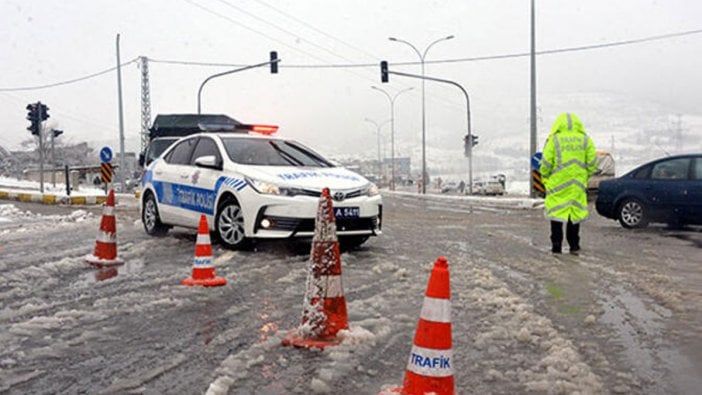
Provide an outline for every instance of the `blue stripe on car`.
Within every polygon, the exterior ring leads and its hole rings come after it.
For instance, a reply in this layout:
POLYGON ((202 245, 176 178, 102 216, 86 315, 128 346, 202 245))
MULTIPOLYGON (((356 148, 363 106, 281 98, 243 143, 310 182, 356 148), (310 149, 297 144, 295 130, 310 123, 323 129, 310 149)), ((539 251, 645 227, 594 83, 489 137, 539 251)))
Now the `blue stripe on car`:
POLYGON ((165 204, 209 215, 213 215, 215 206, 216 198, 223 184, 240 191, 248 185, 245 180, 223 176, 218 179, 213 190, 179 184, 168 183, 161 181, 154 181, 151 173, 149 170, 144 177, 144 183, 151 181, 159 202, 165 204), (239 187, 234 187, 235 183, 239 187))

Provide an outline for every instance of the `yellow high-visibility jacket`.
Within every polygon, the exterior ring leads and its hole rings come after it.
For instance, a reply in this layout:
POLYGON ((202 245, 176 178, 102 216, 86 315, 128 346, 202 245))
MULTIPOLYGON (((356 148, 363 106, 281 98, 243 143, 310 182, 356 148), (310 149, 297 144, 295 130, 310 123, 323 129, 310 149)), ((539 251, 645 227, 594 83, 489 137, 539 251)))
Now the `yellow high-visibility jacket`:
POLYGON ((590 137, 586 134, 583 124, 575 114, 566 113, 558 116, 544 147, 540 170, 546 190, 545 207, 545 215, 547 219, 556 221, 578 223, 586 219, 589 214, 587 206, 587 185, 589 177, 594 173, 597 167, 596 149, 590 137))

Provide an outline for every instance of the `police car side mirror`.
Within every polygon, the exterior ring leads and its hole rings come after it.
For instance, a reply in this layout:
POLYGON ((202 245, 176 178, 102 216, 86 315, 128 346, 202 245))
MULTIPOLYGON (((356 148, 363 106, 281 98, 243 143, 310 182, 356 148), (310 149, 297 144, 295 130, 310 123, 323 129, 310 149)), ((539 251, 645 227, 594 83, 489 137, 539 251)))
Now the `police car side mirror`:
POLYGON ((195 161, 195 165, 199 167, 210 168, 220 170, 222 169, 222 165, 219 163, 214 155, 206 155, 208 156, 204 156, 198 157, 195 161))
POLYGON ((145 161, 145 156, 143 152, 141 153, 140 153, 138 161, 140 167, 144 167, 145 161))

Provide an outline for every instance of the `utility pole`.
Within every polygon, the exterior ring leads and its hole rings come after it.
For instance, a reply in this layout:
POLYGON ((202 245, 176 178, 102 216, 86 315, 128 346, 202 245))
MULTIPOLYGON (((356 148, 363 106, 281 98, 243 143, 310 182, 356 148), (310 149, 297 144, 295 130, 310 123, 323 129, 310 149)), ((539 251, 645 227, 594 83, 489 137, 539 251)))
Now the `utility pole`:
MULTIPOLYGON (((536 73, 535 50, 535 0, 531 0, 531 51, 530 55, 531 71, 531 87, 530 110, 530 149, 529 164, 536 153, 537 125, 536 96, 536 73)), ((536 191, 533 184, 529 178, 530 192, 530 197, 536 197, 536 191)), ((529 172, 529 177, 531 177, 531 172, 529 172)))
POLYGON ((123 113, 122 90, 120 56, 120 45, 119 47, 120 34, 117 34, 116 39, 117 72, 118 94, 118 101, 120 145, 120 160, 119 179, 123 191, 125 186, 125 179, 124 175, 125 169, 124 142, 124 130, 123 113))
POLYGON ((148 58, 141 55, 139 64, 141 71, 141 152, 144 152, 149 141, 149 129, 151 121, 150 89, 149 77, 148 58))

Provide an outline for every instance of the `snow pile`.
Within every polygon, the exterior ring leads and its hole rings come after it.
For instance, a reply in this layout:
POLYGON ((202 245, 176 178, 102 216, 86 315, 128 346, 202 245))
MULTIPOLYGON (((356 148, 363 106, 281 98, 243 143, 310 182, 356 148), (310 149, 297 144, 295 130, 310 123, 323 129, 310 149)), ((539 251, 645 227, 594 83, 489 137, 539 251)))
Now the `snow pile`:
POLYGON ((12 204, 2 204, 0 207, 0 222, 11 222, 11 218, 17 218, 28 217, 32 216, 32 213, 28 211, 23 211, 18 208, 12 204))
POLYGON ((467 276, 473 283, 469 291, 459 291, 460 303, 478 307, 485 316, 483 324, 486 329, 475 337, 474 347, 490 356, 483 361, 498 360, 507 352, 518 366, 513 370, 501 372, 490 366, 485 367, 485 381, 495 381, 508 380, 523 384, 527 390, 539 393, 600 393, 604 390, 601 381, 582 360, 576 348, 571 341, 563 338, 554 327, 550 320, 534 312, 532 306, 511 291, 487 269, 477 268, 470 270, 467 276))
MULTIPOLYGON (((40 183, 35 181, 23 180, 1 176, 0 177, 0 188, 22 189, 28 192, 35 192, 40 190, 40 183)), ((44 181, 44 193, 54 194, 58 195, 65 196, 66 190, 65 184, 57 183, 54 187, 52 183, 44 181)), ((93 196, 104 196, 105 194, 104 190, 100 189, 81 185, 80 190, 73 193, 82 196, 86 195, 93 196)))
POLYGON ((311 390, 316 393, 330 393, 333 381, 342 380, 346 377, 362 374, 373 377, 379 374, 376 369, 365 367, 365 359, 369 354, 378 353, 378 344, 383 342, 392 332, 392 322, 387 318, 373 318, 351 323, 349 330, 342 330, 336 335, 342 339, 341 345, 325 348, 321 355, 330 360, 320 363, 315 377, 311 380, 310 385, 311 390))

